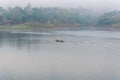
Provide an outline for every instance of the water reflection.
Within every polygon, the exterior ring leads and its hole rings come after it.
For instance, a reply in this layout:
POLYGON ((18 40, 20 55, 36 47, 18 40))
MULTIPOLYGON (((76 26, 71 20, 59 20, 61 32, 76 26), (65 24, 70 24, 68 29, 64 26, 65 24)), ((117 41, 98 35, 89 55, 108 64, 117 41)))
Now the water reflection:
MULTIPOLYGON (((52 32, 45 34, 40 33, 40 34, 17 33, 7 32, 0 32, 0 80, 119 80, 120 78, 120 66, 119 62, 120 58, 120 40, 118 39, 109 38, 101 37, 82 36, 69 35, 64 33, 63 34, 58 32, 52 32), (58 43, 54 41, 57 39, 62 39, 66 41, 63 43, 58 43)), ((98 34, 104 35, 105 33, 102 32, 98 34)), ((96 33, 97 32, 93 33, 96 34, 96 33)))

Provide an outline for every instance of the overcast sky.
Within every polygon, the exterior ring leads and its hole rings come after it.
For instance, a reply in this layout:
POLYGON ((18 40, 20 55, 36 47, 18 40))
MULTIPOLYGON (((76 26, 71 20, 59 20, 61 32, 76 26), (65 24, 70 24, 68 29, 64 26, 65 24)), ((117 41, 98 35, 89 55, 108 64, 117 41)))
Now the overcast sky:
POLYGON ((64 7, 81 7, 85 8, 100 9, 98 10, 105 9, 120 9, 120 0, 0 0, 0 5, 4 7, 13 6, 19 5, 17 6, 23 6, 23 7, 29 3, 30 3, 34 6, 42 6, 47 7, 51 6, 64 7))

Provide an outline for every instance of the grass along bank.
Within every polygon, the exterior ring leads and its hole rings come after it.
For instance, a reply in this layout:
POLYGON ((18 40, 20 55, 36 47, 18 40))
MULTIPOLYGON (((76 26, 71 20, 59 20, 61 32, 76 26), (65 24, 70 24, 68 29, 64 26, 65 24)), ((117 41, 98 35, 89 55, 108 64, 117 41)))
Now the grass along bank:
POLYGON ((44 23, 34 22, 30 22, 28 23, 18 24, 14 24, 10 25, 10 24, 5 25, 1 25, 0 29, 3 30, 26 30, 35 31, 48 30, 70 30, 79 29, 80 27, 80 25, 76 24, 58 24, 44 23))

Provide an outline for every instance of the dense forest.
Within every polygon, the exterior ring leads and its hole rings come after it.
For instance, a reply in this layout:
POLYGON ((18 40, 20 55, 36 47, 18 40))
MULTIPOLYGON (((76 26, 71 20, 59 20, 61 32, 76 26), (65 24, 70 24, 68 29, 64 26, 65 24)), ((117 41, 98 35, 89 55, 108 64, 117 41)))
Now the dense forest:
POLYGON ((0 23, 1 25, 6 24, 18 24, 28 22, 33 22, 35 21, 45 23, 54 23, 52 24, 56 23, 69 24, 80 24, 85 25, 89 24, 91 20, 89 20, 90 18, 90 16, 87 11, 84 10, 84 11, 78 8, 64 9, 66 8, 59 8, 53 7, 43 8, 39 7, 41 8, 34 7, 34 8, 30 5, 32 4, 28 4, 25 8, 20 8, 22 7, 17 6, 13 8, 9 7, 8 9, 2 9, 4 8, 0 7, 0 23))
POLYGON ((120 23, 120 11, 114 10, 106 13, 105 13, 99 17, 97 21, 97 25, 109 25, 116 24, 120 23))
POLYGON ((90 10, 86 9, 78 8, 62 8, 50 7, 46 8, 42 7, 32 7, 31 4, 28 4, 26 7, 22 8, 18 6, 12 8, 10 7, 7 9, 3 9, 5 8, 0 7, 0 25, 13 24, 21 24, 29 22, 37 22, 44 23, 59 24, 57 23, 62 24, 76 24, 89 26, 94 25, 100 26, 101 25, 108 25, 116 23, 119 23, 120 21, 120 11, 112 11, 102 14, 104 15, 98 16, 96 18, 96 16, 92 14, 90 10))

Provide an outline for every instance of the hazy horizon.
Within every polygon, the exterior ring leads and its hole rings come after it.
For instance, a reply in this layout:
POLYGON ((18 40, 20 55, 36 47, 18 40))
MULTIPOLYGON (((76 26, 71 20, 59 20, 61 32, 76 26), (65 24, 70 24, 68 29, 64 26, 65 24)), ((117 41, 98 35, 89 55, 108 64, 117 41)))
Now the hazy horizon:
POLYGON ((109 10, 116 9, 120 9, 120 4, 119 6, 120 0, 113 0, 115 1, 111 0, 105 0, 107 1, 103 0, 83 0, 85 1, 81 0, 62 0, 64 1, 58 0, 43 0, 45 1, 41 0, 0 0, 0 6, 4 7, 8 8, 7 7, 11 6, 13 7, 17 5, 18 6, 24 7, 29 3, 31 3, 33 7, 63 7, 67 8, 71 7, 69 8, 74 7, 72 8, 76 7, 80 7, 87 8, 95 10, 101 10, 99 11, 104 10, 109 10))

